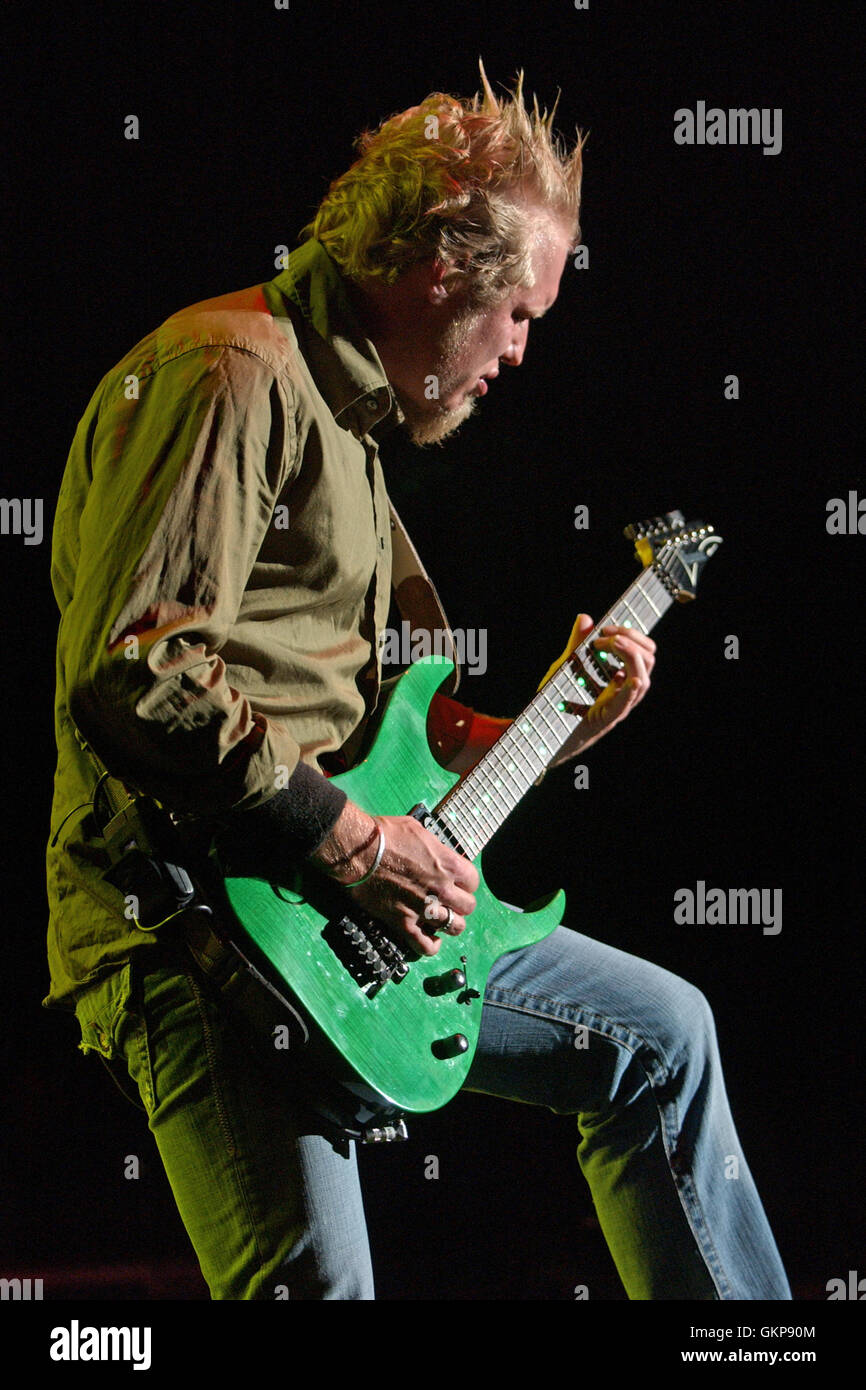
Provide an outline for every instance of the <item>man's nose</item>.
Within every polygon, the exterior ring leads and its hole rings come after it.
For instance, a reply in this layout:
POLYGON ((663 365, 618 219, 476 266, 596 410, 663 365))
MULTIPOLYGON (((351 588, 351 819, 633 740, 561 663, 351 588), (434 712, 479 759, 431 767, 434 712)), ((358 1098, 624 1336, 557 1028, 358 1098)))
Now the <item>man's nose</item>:
POLYGON ((527 343, 529 324, 527 319, 515 325, 511 342, 506 350, 501 356, 500 360, 509 365, 519 366, 522 362, 527 343))

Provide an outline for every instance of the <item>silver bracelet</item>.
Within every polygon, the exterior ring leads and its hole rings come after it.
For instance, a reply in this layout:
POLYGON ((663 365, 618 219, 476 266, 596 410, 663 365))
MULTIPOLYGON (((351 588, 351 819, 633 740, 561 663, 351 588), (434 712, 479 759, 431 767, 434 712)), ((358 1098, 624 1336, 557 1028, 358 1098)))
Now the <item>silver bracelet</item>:
POLYGON ((379 839, 377 850, 372 865, 368 871, 360 878, 351 882, 342 884, 344 887, 357 886, 367 881, 376 871, 380 866, 385 850, 386 844, 385 833, 378 819, 374 818, 376 825, 378 829, 379 839))

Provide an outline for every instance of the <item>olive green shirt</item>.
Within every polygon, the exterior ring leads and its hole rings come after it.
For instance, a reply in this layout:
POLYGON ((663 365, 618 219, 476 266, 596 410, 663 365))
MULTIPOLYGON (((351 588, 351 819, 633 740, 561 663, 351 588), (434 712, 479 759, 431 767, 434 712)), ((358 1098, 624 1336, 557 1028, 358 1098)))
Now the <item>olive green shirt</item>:
POLYGON ((316 768, 319 756, 339 749, 376 702, 381 677, 377 638, 388 619, 391 573, 389 505, 372 429, 401 419, 378 355, 355 321, 340 274, 320 243, 308 240, 271 283, 185 308, 137 345, 100 383, 76 432, 59 495, 53 535, 52 580, 60 612, 55 720, 58 755, 48 854, 50 992, 46 1006, 74 1007, 76 994, 155 940, 124 917, 123 895, 101 877, 109 862, 89 804, 99 772, 76 736, 80 734, 110 773, 177 812, 195 816, 258 807, 283 787, 300 759, 316 768))

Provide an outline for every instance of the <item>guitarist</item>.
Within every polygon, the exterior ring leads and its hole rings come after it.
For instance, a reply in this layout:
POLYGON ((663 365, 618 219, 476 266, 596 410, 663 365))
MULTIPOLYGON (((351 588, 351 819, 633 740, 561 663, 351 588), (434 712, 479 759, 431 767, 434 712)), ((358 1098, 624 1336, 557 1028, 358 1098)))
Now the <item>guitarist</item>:
MULTIPOLYGON (((274 1056, 271 1002, 192 907, 182 872, 165 873, 166 812, 190 839, 215 840, 256 873, 280 876, 305 859, 427 956, 467 927, 479 878, 473 865, 406 816, 369 816, 323 775, 378 704, 381 678, 377 638, 389 619, 393 530, 377 451, 383 431, 401 425, 419 446, 444 440, 476 407, 504 366, 520 366, 531 322, 549 311, 577 233, 583 142, 567 151, 552 132, 552 117, 525 110, 521 87, 497 99, 482 70, 483 93, 468 103, 438 93, 362 137, 358 161, 334 182, 283 271, 271 283, 182 310, 135 347, 98 387, 73 441, 56 513, 51 576, 60 611, 56 713, 58 760, 48 861, 51 989, 45 1005, 76 1011, 84 1051, 100 1054, 120 1084, 144 1109, 213 1299, 372 1299, 374 1289, 353 1145, 321 1123, 274 1056)), ((580 1164, 630 1299, 788 1299, 788 1284, 729 1113, 710 1011, 697 990, 659 968, 561 927, 543 942, 503 958, 491 972, 470 1086, 577 1115, 580 1164), (725 1181, 726 1156, 739 1155, 739 1181, 725 1181), (588 1029, 589 1048, 574 1048, 575 1029, 588 1029)), ((638 631, 610 627, 596 644, 623 664, 562 755, 581 753, 638 705, 648 689, 656 645, 638 631)), ((472 765, 504 727, 442 696, 434 706, 432 735, 442 761, 459 771, 472 765)))

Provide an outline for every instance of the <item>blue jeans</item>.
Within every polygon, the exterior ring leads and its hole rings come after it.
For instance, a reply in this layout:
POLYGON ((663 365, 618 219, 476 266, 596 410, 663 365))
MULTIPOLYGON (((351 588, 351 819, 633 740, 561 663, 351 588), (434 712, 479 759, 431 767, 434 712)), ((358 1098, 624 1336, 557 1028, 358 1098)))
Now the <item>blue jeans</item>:
MULTIPOLYGON (((576 1115, 580 1139, 577 1155, 611 1253, 629 1299, 790 1299, 789 1285, 729 1112, 710 1007, 696 988, 656 966, 560 926, 548 939, 499 960, 487 987, 479 1045, 466 1088, 576 1115)), ((127 1087, 131 1078, 145 1108, 181 1213, 213 1298, 365 1300, 375 1295, 354 1146, 336 1144, 286 1089, 286 1061, 275 1053, 273 1031, 281 1016, 257 984, 204 975, 184 950, 166 964, 156 952, 124 969, 78 1004, 85 1048, 99 1051, 127 1087)))

